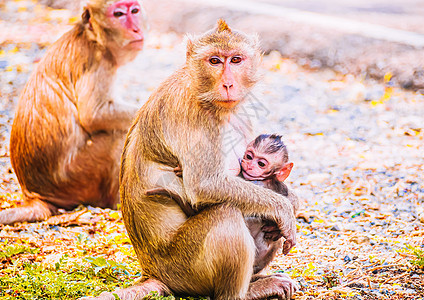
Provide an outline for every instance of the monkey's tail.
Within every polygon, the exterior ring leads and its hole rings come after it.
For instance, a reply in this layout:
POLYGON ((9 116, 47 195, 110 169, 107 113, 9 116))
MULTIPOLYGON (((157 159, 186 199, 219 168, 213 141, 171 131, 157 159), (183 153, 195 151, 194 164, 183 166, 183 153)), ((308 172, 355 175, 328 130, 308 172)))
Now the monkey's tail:
POLYGON ((0 224, 8 225, 19 222, 33 222, 37 221, 44 220, 51 216, 52 212, 49 206, 46 202, 36 198, 28 199, 26 196, 24 205, 14 208, 4 210, 0 212, 0 224))

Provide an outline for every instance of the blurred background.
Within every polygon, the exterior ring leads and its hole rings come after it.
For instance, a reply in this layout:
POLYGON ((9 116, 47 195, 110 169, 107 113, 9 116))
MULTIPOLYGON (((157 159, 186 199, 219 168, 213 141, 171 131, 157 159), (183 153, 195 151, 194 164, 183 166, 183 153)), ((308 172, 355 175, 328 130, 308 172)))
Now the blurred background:
MULTIPOLYGON (((142 1, 148 13, 152 30, 163 32, 175 32, 181 34, 188 32, 199 33, 209 29, 218 17, 224 18, 235 27, 248 32, 257 32, 261 37, 266 54, 276 49, 285 57, 295 58, 299 64, 315 68, 331 68, 342 73, 355 73, 381 80, 387 72, 391 72, 395 81, 405 88, 420 89, 424 88, 423 70, 424 66, 423 57, 419 54, 424 45, 424 2, 417 0, 360 0, 356 1, 350 0, 337 1, 325 0, 250 0, 246 1, 238 0, 223 1, 203 0, 179 0, 175 1, 160 0, 156 1, 142 1)), ((40 0, 39 3, 58 9, 70 9, 73 15, 78 15, 85 1, 47 0, 40 0)), ((11 11, 12 15, 3 18, 2 30, 8 28, 9 22, 20 18, 16 15, 11 19, 14 11, 19 12, 24 1, 10 1, 2 0, 2 5, 11 11)), ((7 34, 16 36, 17 32, 6 30, 0 34, 0 41, 8 40, 7 34)))

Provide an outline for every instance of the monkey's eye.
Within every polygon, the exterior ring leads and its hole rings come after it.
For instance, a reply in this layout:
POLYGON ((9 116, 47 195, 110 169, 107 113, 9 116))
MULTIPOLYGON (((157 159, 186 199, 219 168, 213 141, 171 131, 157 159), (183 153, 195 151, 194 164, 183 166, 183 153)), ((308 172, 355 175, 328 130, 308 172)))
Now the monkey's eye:
POLYGON ((213 57, 209 59, 209 61, 212 65, 216 65, 222 62, 221 61, 218 57, 213 57))
POLYGON ((231 58, 231 63, 235 64, 239 64, 242 60, 243 59, 239 56, 235 56, 231 58))
POLYGON ((132 14, 137 14, 139 12, 139 8, 133 8, 131 11, 132 14))
POLYGON ((246 154, 246 159, 251 160, 254 158, 249 154, 246 154))
POLYGON ((113 15, 115 15, 113 16, 118 18, 124 15, 124 13, 120 11, 115 11, 113 15))
POLYGON ((267 162, 264 160, 260 160, 259 162, 258 160, 258 164, 261 168, 265 168, 267 166, 267 162))

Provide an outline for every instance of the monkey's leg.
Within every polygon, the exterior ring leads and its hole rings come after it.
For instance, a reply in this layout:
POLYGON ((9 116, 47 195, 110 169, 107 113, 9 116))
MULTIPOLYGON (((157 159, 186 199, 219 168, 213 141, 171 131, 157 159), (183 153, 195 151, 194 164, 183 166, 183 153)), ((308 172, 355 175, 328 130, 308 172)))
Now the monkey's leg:
POLYGON ((278 251, 282 246, 283 240, 281 239, 274 241, 270 239, 265 239, 265 234, 262 230, 264 223, 261 218, 253 217, 246 217, 245 220, 248 228, 255 242, 256 250, 254 268, 253 272, 256 274, 263 270, 274 258, 278 251))
POLYGON ((262 230, 264 222, 261 218, 247 217, 246 219, 246 223, 254 239, 256 248, 256 253, 254 267, 254 273, 246 299, 265 299, 269 297, 276 297, 279 299, 290 299, 298 288, 297 283, 288 276, 284 274, 263 275, 257 274, 267 266, 274 258, 278 250, 282 247, 283 241, 281 238, 275 241, 271 239, 265 239, 265 234, 262 230))
POLYGON ((67 170, 66 176, 60 178, 57 184, 58 188, 54 193, 56 197, 54 200, 55 205, 69 210, 74 208, 81 204, 105 208, 116 208, 119 198, 119 176, 120 156, 123 146, 123 134, 117 131, 111 134, 101 133, 92 136, 90 140, 73 155, 73 159, 68 162, 63 168, 67 170))
POLYGON ((252 275, 255 251, 254 242, 247 227, 246 226, 241 212, 237 209, 219 206, 208 210, 212 213, 208 216, 208 221, 214 223, 208 233, 204 245, 209 252, 206 259, 203 272, 212 270, 207 267, 212 263, 213 269, 211 278, 214 282, 214 286, 213 299, 244 299, 252 275))
POLYGON ((36 221, 45 220, 53 214, 51 210, 55 210, 52 206, 45 202, 39 199, 33 198, 34 199, 25 200, 25 204, 19 207, 4 210, 0 212, 0 224, 6 224, 4 225, 12 224, 18 222, 32 222, 36 221))
POLYGON ((254 274, 256 274, 260 272, 270 264, 271 262, 275 257, 278 251, 282 246, 283 242, 283 240, 281 239, 277 241, 271 241, 262 239, 255 240, 255 244, 258 245, 263 244, 261 245, 265 245, 261 247, 263 247, 267 246, 265 251, 261 251, 257 249, 254 266, 254 274))
POLYGON ((101 293, 98 297, 92 298, 94 297, 82 297, 77 300, 87 300, 91 299, 91 300, 95 299, 100 300, 113 300, 118 299, 114 296, 116 295, 122 300, 141 300, 150 293, 156 291, 158 296, 166 296, 171 294, 169 289, 166 285, 159 281, 154 279, 149 279, 145 281, 128 288, 117 290, 113 292, 105 292, 101 293))
MULTIPOLYGON (((244 299, 248 289, 252 274, 255 251, 254 241, 247 228, 242 214, 238 209, 221 205, 217 205, 206 208, 194 216, 186 220, 169 239, 163 236, 155 240, 153 236, 146 238, 137 235, 137 229, 127 225, 128 231, 144 272, 146 276, 157 278, 172 290, 175 294, 198 296, 211 296, 214 300, 244 299)), ((139 217, 143 214, 139 212, 126 220, 126 224, 141 224, 139 217)), ((156 227, 162 224, 151 224, 156 227)))
POLYGON ((262 230, 265 223, 261 218, 247 217, 246 219, 246 223, 255 241, 256 251, 254 270, 255 275, 253 275, 252 279, 246 299, 265 299, 269 297, 276 297, 279 299, 290 299, 298 288, 296 282, 286 275, 284 274, 263 275, 257 274, 267 266, 274 258, 277 252, 282 246, 284 240, 280 239, 274 241, 271 239, 265 239, 265 234, 262 230))
MULTIPOLYGON (((226 293, 227 290, 238 281, 242 279, 244 274, 251 274, 253 268, 250 260, 238 257, 244 254, 243 248, 235 247, 235 241, 243 240, 236 234, 243 231, 243 226, 236 223, 238 220, 236 216, 224 217, 224 219, 214 216, 213 220, 217 221, 220 223, 207 234, 215 239, 220 234, 232 239, 227 243, 219 243, 219 240, 212 240, 209 247, 215 247, 215 249, 222 249, 224 253, 217 255, 220 259, 222 271, 217 274, 230 274, 234 272, 236 278, 232 278, 221 276, 224 282, 221 286, 216 286, 214 295, 212 293, 213 299, 266 299, 269 297, 276 297, 279 299, 290 299, 298 288, 297 283, 285 274, 263 275, 256 274, 251 277, 251 281, 249 285, 247 294, 237 296, 233 293, 226 293), (225 258, 231 262, 230 265, 239 265, 240 269, 238 271, 230 268, 225 263, 225 258), (231 235, 225 234, 227 231, 231 231, 231 235), (229 254, 234 254, 235 257, 230 257, 229 254), (215 233, 214 230, 219 230, 219 233, 215 233), (235 224, 237 228, 232 228, 235 224), (225 221, 229 222, 226 225, 225 221), (237 258, 239 259, 237 264, 237 258)), ((276 252, 281 247, 282 241, 281 239, 275 242, 270 241, 268 250, 260 256, 256 256, 254 262, 256 264, 264 263, 265 267, 273 258, 276 252)), ((267 243, 269 240, 257 239, 264 236, 263 232, 256 235, 255 243, 267 243)), ((252 222, 258 225, 259 231, 262 225, 262 220, 252 222)), ((249 230, 246 241, 255 236, 249 230)))

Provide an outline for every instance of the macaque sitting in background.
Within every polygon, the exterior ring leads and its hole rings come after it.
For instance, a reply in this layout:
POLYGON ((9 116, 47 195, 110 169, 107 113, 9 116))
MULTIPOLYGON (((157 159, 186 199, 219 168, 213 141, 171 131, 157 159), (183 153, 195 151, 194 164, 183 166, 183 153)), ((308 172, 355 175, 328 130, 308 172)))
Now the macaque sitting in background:
POLYGON ((10 147, 11 162, 23 193, 24 204, 19 207, 0 211, 0 224, 11 224, 17 222, 43 220, 58 212, 60 208, 70 210, 81 204, 94 206, 116 208, 118 201, 120 157, 125 137, 138 108, 134 105, 117 101, 112 89, 117 68, 133 60, 143 47, 144 41, 144 14, 141 6, 136 0, 89 0, 80 21, 49 48, 45 56, 39 63, 22 91, 17 107, 11 132, 10 147))
MULTIPOLYGON (((263 134, 258 136, 255 140, 249 143, 242 159, 235 165, 230 168, 230 175, 238 176, 257 185, 267 188, 288 198, 292 204, 295 212, 297 211, 299 205, 299 201, 296 195, 288 189, 283 182, 289 175, 293 167, 293 163, 289 161, 287 149, 280 135, 272 134, 263 134)), ((275 222, 255 217, 244 217, 247 225, 255 241, 256 249, 257 263, 254 267, 254 274, 265 268, 272 260, 282 245, 282 235, 275 222)), ((178 196, 164 189, 154 189, 146 191, 146 195, 168 195, 176 201, 188 217, 195 215, 200 210, 196 210, 178 196)), ((182 177, 182 169, 178 167, 173 170, 177 176, 182 177)))

